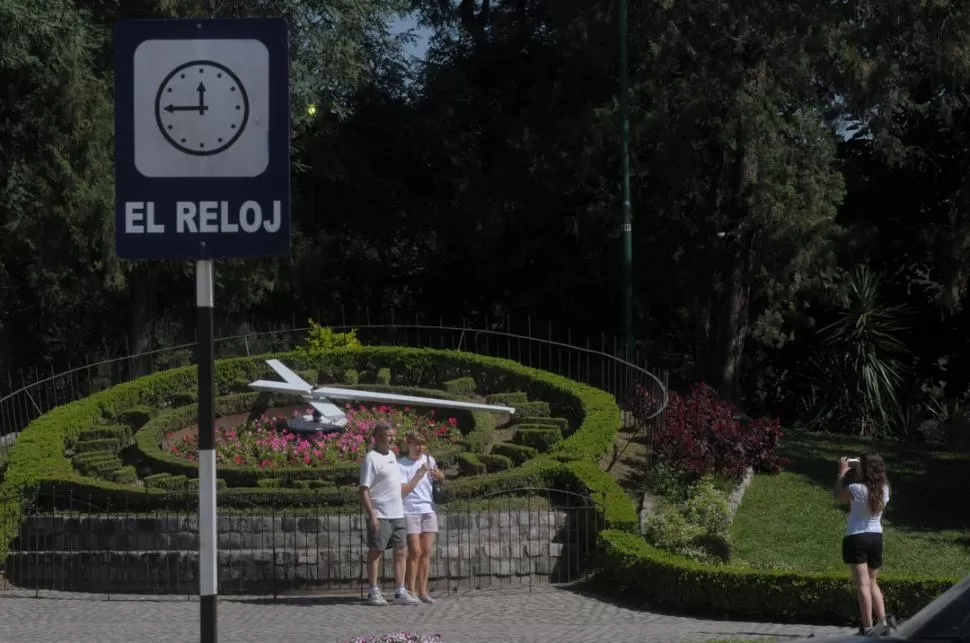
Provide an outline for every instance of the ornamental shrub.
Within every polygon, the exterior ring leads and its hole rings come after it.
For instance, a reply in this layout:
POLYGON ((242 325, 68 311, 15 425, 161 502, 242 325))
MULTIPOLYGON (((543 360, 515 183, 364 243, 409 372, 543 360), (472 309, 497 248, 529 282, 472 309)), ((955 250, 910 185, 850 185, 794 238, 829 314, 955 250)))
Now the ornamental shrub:
POLYGON ((648 542, 660 549, 694 559, 703 558, 703 551, 692 543, 704 533, 697 525, 692 524, 678 507, 670 503, 661 501, 645 526, 644 536, 648 542))
POLYGON ((294 351, 298 358, 309 364, 318 364, 323 360, 325 355, 335 349, 358 348, 363 346, 357 337, 357 330, 353 329, 344 333, 336 332, 331 328, 322 326, 311 319, 308 323, 307 336, 305 342, 294 351))
POLYGON ((700 527, 707 535, 715 537, 727 537, 731 519, 731 514, 727 500, 723 494, 719 491, 710 477, 704 477, 688 489, 687 498, 684 508, 684 514, 690 522, 700 527))
POLYGON ((644 536, 649 542, 658 548, 702 562, 728 561, 730 554, 729 528, 731 516, 726 498, 716 487, 710 476, 703 478, 688 488, 684 501, 660 500, 656 511, 647 522, 644 536))
MULTIPOLYGON (((783 433, 777 419, 767 417, 745 422, 736 418, 733 407, 718 396, 714 389, 703 382, 695 385, 687 395, 670 392, 664 425, 653 433, 652 446, 656 457, 690 478, 694 479, 710 474, 740 479, 749 466, 756 471, 777 473, 786 462, 776 451, 783 433)), ((637 393, 633 407, 636 413, 644 413, 654 407, 652 394, 641 388, 637 393)))

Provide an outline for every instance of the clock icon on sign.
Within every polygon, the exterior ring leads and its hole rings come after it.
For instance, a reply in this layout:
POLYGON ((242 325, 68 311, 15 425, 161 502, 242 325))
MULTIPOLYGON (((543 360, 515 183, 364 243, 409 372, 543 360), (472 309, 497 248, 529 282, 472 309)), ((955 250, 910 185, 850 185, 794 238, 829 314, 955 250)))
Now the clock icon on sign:
POLYGON ((225 151, 239 139, 248 123, 250 107, 246 89, 237 75, 223 64, 208 60, 196 60, 179 65, 165 77, 157 90, 155 102, 155 117, 157 125, 164 138, 179 151, 194 156, 211 156, 225 151))

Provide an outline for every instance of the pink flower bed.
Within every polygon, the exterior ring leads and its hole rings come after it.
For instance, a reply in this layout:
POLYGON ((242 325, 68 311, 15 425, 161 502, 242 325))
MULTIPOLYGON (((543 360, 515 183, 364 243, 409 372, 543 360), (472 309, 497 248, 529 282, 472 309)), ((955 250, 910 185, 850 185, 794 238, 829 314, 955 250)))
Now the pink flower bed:
MULTIPOLYGON (((362 405, 355 408, 347 404, 346 411, 348 423, 342 432, 323 435, 298 434, 287 429, 285 417, 263 417, 236 427, 216 427, 216 458, 219 463, 241 466, 256 466, 262 468, 291 467, 308 467, 360 461, 371 446, 370 434, 378 421, 384 420, 397 428, 400 444, 407 432, 416 429, 425 435, 431 448, 454 443, 460 436, 455 417, 443 421, 435 420, 433 411, 423 415, 407 407, 402 409, 383 406, 369 408, 362 405)), ((191 434, 176 438, 170 433, 165 440, 169 454, 195 461, 197 455, 198 435, 191 434)), ((310 414, 313 409, 307 409, 305 413, 310 414)), ((395 454, 400 447, 394 446, 395 454)))
POLYGON ((441 635, 437 634, 429 635, 407 632, 398 632, 377 635, 363 636, 359 636, 344 643, 442 643, 441 635))

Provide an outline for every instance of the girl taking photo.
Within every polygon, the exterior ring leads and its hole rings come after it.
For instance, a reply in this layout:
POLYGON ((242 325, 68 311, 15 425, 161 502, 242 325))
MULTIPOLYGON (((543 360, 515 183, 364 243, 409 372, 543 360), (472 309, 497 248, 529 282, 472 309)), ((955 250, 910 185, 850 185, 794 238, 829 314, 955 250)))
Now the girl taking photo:
POLYGON ((404 515, 407 534, 407 545, 408 551, 405 576, 407 590, 425 603, 435 603, 428 593, 428 582, 430 557, 438 527, 433 494, 433 480, 441 481, 446 476, 437 468, 435 459, 427 453, 427 439, 421 434, 412 430, 405 437, 407 456, 399 458, 398 462, 405 479, 411 479, 424 464, 428 467, 428 473, 414 488, 412 492, 403 497, 404 515))
POLYGON ((842 561, 849 566, 856 587, 861 619, 860 633, 865 636, 874 629, 874 623, 879 626, 885 622, 885 607, 882 593, 877 580, 878 572, 883 562, 883 533, 881 518, 890 498, 890 490, 883 458, 877 452, 868 452, 857 459, 841 458, 838 467, 838 476, 833 493, 836 500, 850 505, 845 534, 842 543, 842 561), (844 478, 853 467, 857 470, 856 481, 844 486, 844 478))

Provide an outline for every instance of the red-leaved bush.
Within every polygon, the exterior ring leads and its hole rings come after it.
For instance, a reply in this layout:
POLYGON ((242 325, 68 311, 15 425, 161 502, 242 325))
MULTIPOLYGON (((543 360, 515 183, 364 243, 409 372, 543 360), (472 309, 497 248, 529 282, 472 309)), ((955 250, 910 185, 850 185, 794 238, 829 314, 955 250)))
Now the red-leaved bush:
MULTIPOLYGON (((654 431, 652 442, 654 457, 691 476, 711 474, 740 478, 749 466, 756 471, 778 473, 787 460, 777 454, 778 444, 783 434, 778 419, 760 418, 747 422, 734 419, 735 414, 730 404, 720 398, 713 388, 702 382, 695 385, 687 396, 671 391, 663 425, 654 431)), ((654 396, 645 389, 639 389, 634 398, 633 411, 637 416, 647 409, 656 408, 654 396)))

